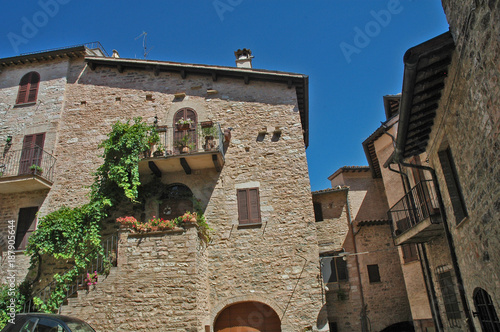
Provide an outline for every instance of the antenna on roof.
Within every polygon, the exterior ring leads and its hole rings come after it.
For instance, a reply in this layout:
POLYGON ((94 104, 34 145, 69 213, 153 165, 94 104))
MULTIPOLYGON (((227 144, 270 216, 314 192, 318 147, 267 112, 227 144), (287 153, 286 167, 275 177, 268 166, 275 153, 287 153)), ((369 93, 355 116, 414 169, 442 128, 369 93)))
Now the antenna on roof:
POLYGON ((135 40, 140 39, 138 38, 143 37, 143 39, 144 59, 146 59, 146 58, 149 53, 154 47, 154 45, 148 52, 147 47, 147 32, 143 31, 142 34, 136 37, 135 40))

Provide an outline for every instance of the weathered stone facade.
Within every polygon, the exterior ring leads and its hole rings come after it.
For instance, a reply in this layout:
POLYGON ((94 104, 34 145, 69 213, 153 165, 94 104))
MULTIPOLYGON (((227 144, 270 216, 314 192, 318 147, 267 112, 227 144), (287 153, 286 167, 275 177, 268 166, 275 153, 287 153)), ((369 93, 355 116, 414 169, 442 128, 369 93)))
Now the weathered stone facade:
MULTIPOLYGON (((197 252, 186 252, 181 240, 178 252, 164 255, 173 256, 181 268, 173 267, 158 252, 160 244, 153 239, 123 241, 119 254, 130 260, 118 266, 102 284, 103 288, 71 303, 63 312, 87 317, 102 330, 136 331, 154 326, 159 330, 161 324, 171 321, 173 326, 191 314, 186 320, 192 331, 204 331, 207 326, 211 328, 220 313, 232 304, 244 302, 259 302, 271 307, 280 318, 282 331, 296 331, 309 328, 316 329, 316 321, 321 308, 321 284, 319 279, 318 250, 303 135, 307 130, 303 102, 298 100, 294 82, 306 79, 301 75, 264 72, 265 79, 249 79, 245 75, 254 75, 255 70, 213 67, 214 75, 195 73, 184 74, 170 70, 148 70, 150 64, 130 59, 126 69, 113 63, 101 66, 78 59, 64 60, 64 70, 57 75, 62 86, 52 90, 60 92, 57 102, 57 120, 54 126, 36 130, 47 132, 46 148, 51 134, 50 145, 57 159, 53 185, 40 208, 41 215, 63 206, 76 206, 86 202, 88 189, 93 180, 92 174, 102 162, 98 145, 104 139, 114 123, 140 117, 152 124, 157 115, 159 126, 172 126, 174 115, 178 110, 188 107, 196 112, 198 121, 213 121, 225 129, 231 128, 231 141, 225 146, 224 163, 220 172, 213 168, 195 169, 189 174, 181 170, 163 173, 160 182, 166 186, 180 184, 188 187, 204 209, 207 221, 214 230, 212 240, 206 249, 197 246, 197 252), (124 320, 119 312, 115 320, 97 321, 109 314, 108 301, 129 303, 130 307, 123 309, 123 314, 137 308, 144 311, 143 317, 165 313, 145 299, 156 290, 147 283, 136 280, 157 272, 166 273, 167 277, 148 279, 157 283, 158 289, 167 289, 173 285, 170 276, 177 270, 181 284, 193 255, 203 255, 204 269, 186 272, 193 279, 193 274, 201 280, 196 283, 198 295, 191 294, 181 306, 186 313, 165 316, 159 320, 139 322, 137 315, 124 320), (237 190, 243 188, 259 188, 261 224, 242 228, 238 219, 237 190), (93 310, 87 303, 96 303, 97 319, 90 317, 93 310), (272 75, 288 77, 276 83, 272 75), (129 63, 141 63, 142 70, 129 63), (127 248, 136 253, 121 254, 127 248), (137 291, 137 302, 130 298, 137 291), (137 249, 130 248, 137 242, 137 249), (262 135, 263 127, 268 133, 262 135)), ((0 90, 6 113, 16 109, 19 120, 38 105, 41 118, 47 116, 42 91, 49 88, 44 75, 55 64, 43 61, 29 67, 41 74, 40 104, 13 108, 20 76, 27 71, 22 64, 5 69, 0 75, 13 76, 0 90)), ((12 134, 14 144, 20 145, 25 132, 13 130, 7 125, 2 127, 1 138, 12 134)), ((151 218, 159 212, 158 203, 154 199, 146 204, 145 218, 151 218)), ((158 181, 150 171, 141 172, 141 182, 158 181)), ((14 213, 19 208, 17 203, 10 206, 14 213)), ((185 288, 186 293, 195 289, 185 288)), ((26 127, 33 130, 29 122, 26 127)))
MULTIPOLYGON (((389 222, 386 218, 387 205, 382 180, 373 179, 368 167, 343 167, 331 176, 332 189, 313 192, 313 201, 317 209, 321 208, 322 220, 317 220, 318 239, 324 274, 330 271, 324 269, 329 257, 345 261, 347 276, 344 280, 339 273, 339 280, 331 282, 326 281, 325 296, 328 321, 340 331, 358 331, 367 330, 380 331, 392 325, 411 321, 411 314, 397 248, 393 244, 389 222), (376 268, 380 279, 376 281, 368 273, 369 266, 376 268)), ((323 280, 328 277, 323 274, 323 280)))

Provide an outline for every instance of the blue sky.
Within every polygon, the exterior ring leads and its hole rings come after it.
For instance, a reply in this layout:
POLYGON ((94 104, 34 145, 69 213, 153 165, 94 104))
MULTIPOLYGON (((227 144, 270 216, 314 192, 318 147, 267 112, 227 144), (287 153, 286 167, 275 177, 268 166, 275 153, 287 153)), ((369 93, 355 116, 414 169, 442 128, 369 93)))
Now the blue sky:
POLYGON ((118 50, 121 57, 143 58, 142 38, 136 39, 143 31, 147 32, 148 59, 230 66, 235 66, 233 52, 239 48, 250 48, 255 56, 253 63, 254 68, 301 73, 310 76, 310 144, 307 152, 312 191, 330 187, 327 177, 343 165, 368 165, 361 144, 384 120, 383 95, 400 93, 402 83, 403 68, 402 57, 407 49, 449 30, 440 0, 183 0, 140 1, 112 0, 103 1, 87 0, 42 0, 11 2, 0 13, 0 57, 9 57, 25 53, 97 41, 110 53, 114 49, 118 50))

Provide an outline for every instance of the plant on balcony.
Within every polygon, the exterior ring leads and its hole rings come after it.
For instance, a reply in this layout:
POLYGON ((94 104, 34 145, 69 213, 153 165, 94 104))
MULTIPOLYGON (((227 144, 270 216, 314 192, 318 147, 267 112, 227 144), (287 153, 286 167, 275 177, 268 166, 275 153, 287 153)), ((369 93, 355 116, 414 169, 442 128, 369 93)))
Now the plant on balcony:
POLYGON ((204 147, 205 151, 209 151, 213 149, 215 147, 215 143, 214 139, 218 139, 219 133, 218 127, 216 127, 212 125, 213 126, 206 126, 201 128, 201 136, 205 138, 205 142, 204 147))
POLYGON ((186 134, 181 138, 181 139, 175 142, 175 147, 177 147, 179 149, 180 153, 188 153, 195 148, 195 145, 192 143, 190 143, 190 135, 186 134))
POLYGON ((43 173, 43 169, 42 167, 35 164, 34 164, 30 166, 30 169, 33 174, 41 174, 43 173))
POLYGON ((164 145, 160 143, 157 147, 155 151, 153 152, 153 156, 155 157, 159 157, 164 156, 165 152, 165 147, 164 145))
POLYGON ((178 131, 179 130, 188 130, 193 122, 190 118, 183 119, 185 118, 181 117, 176 123, 178 131))

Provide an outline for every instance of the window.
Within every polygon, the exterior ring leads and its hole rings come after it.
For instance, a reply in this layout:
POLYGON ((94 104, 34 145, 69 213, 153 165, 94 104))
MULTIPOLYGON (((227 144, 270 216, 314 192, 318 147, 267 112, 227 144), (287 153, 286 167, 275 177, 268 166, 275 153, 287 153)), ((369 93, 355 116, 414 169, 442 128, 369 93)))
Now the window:
POLYGON ((40 75, 36 72, 30 72, 22 77, 19 86, 18 94, 17 98, 16 103, 17 104, 31 103, 36 102, 37 98, 38 89, 40 80, 40 75))
POLYGON ((313 203, 314 209, 315 221, 317 222, 325 220, 323 219, 322 208, 322 204, 318 202, 314 202, 316 203, 313 203))
POLYGON ((31 173, 31 165, 42 166, 43 150, 44 145, 45 133, 38 133, 40 134, 26 135, 23 140, 23 147, 21 153, 19 168, 19 175, 31 173))
POLYGON ((438 274, 438 279, 441 291, 445 309, 446 315, 449 321, 452 326, 456 326, 460 322, 457 322, 461 317, 459 305, 456 295, 451 272, 447 271, 438 274))
POLYGON ((192 109, 188 108, 184 108, 179 110, 175 113, 173 121, 174 133, 173 141, 175 146, 175 154, 183 153, 183 147, 190 147, 190 151, 191 150, 197 151, 198 137, 196 133, 197 129, 197 116, 196 112, 192 109), (185 128, 177 126, 177 122, 182 119, 187 120, 189 119, 192 122, 185 128))
POLYGON ((405 244, 401 246, 402 249, 404 262, 407 263, 418 260, 418 256, 417 245, 413 243, 409 243, 411 244, 405 244))
POLYGON ((379 266, 376 264, 372 265, 367 265, 368 274, 370 283, 380 282, 381 280, 379 272, 379 266))
POLYGON ((238 212, 239 218, 239 224, 256 224, 261 223, 260 211, 259 190, 258 188, 249 188, 247 189, 238 189, 237 192, 238 212))
POLYGON ((474 291, 474 302, 476 310, 476 313, 473 314, 478 317, 483 331, 488 332, 493 332, 500 331, 500 321, 498 317, 491 297, 484 289, 480 288, 476 288, 474 291))
POLYGON ((450 198, 455 218, 457 223, 459 223, 468 215, 467 212, 458 177, 457 173, 451 152, 450 148, 447 149, 438 153, 439 158, 443 172, 446 184, 450 198))
POLYGON ((32 233, 35 229, 36 223, 36 214, 38 211, 38 207, 30 207, 26 208, 20 208, 19 212, 16 232, 15 247, 16 250, 24 250, 28 242, 28 238, 30 237, 32 233))
POLYGON ((345 257, 321 257, 321 270, 324 282, 326 283, 342 281, 347 281, 348 279, 347 261, 343 259, 345 257))

